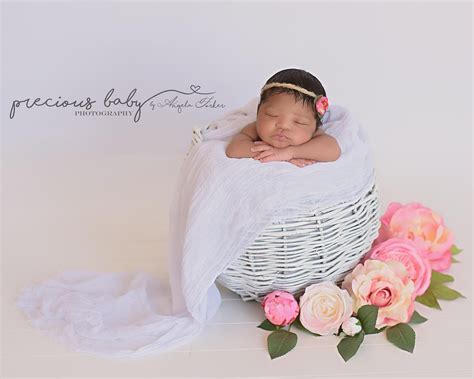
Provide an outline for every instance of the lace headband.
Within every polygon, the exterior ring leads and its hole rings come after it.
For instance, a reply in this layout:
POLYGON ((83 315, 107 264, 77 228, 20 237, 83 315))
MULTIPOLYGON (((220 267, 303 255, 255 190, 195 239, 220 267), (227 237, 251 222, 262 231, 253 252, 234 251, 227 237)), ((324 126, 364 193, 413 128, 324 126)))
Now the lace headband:
POLYGON ((329 107, 328 98, 322 95, 316 95, 314 92, 306 90, 305 88, 289 83, 284 83, 274 82, 265 85, 261 90, 261 95, 266 90, 270 88, 277 87, 283 87, 295 90, 302 93, 315 98, 314 106, 320 118, 324 115, 328 108, 329 107))

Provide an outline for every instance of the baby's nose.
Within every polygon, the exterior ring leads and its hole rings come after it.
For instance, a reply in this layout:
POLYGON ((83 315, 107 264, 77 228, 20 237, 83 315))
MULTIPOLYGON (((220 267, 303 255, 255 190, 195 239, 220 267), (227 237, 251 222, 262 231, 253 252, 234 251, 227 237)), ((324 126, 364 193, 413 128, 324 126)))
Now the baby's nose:
POLYGON ((283 129, 287 129, 289 128, 288 125, 280 123, 277 127, 280 129, 285 130, 283 129))

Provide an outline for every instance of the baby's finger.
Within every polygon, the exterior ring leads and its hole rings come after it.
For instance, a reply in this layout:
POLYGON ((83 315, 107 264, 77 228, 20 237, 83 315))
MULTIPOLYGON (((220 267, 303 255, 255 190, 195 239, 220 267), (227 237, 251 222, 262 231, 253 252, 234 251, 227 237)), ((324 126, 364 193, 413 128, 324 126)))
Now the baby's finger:
POLYGON ((262 163, 274 161, 278 161, 278 160, 274 154, 271 154, 263 158, 259 159, 262 163))
POLYGON ((299 167, 304 167, 304 163, 303 165, 298 159, 292 159, 287 162, 289 162, 299 167))
POLYGON ((271 146, 263 145, 258 145, 260 146, 255 146, 250 148, 250 151, 253 152, 265 151, 271 148, 269 147, 271 146))
POLYGON ((272 155, 273 153, 271 151, 267 150, 268 151, 264 151, 258 154, 254 157, 254 159, 259 160, 268 156, 272 155))
POLYGON ((254 141, 254 144, 263 144, 266 142, 262 141, 254 141))
POLYGON ((296 163, 301 164, 305 163, 304 160, 305 159, 297 158, 293 158, 291 159, 292 163, 296 163))
POLYGON ((295 164, 299 163, 300 160, 295 158, 293 158, 287 161, 290 163, 295 164))

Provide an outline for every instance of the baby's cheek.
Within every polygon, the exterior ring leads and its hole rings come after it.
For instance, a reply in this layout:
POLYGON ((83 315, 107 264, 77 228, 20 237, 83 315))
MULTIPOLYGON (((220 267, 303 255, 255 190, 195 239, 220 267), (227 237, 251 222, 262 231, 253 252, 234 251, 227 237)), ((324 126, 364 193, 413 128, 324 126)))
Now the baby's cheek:
POLYGON ((266 142, 265 141, 265 137, 260 134, 258 134, 257 139, 258 140, 266 142))
POLYGON ((292 145, 291 141, 276 141, 271 144, 270 143, 268 144, 276 148, 285 148, 291 145, 292 145))
POLYGON ((272 142, 270 138, 268 136, 268 138, 265 136, 259 136, 261 141, 265 142, 267 144, 272 145, 271 142, 272 142))

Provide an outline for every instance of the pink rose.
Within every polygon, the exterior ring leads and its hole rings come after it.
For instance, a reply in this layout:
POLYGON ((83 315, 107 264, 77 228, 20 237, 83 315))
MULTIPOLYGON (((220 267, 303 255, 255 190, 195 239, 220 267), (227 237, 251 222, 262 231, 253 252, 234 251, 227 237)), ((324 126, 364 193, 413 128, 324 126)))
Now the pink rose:
POLYGON ((384 261, 394 260, 403 264, 407 270, 410 278, 414 283, 415 287, 414 294, 416 296, 421 295, 426 291, 430 284, 432 270, 429 261, 419 254, 419 250, 413 241, 407 239, 391 238, 373 247, 366 255, 363 261, 370 259, 374 259, 384 261))
POLYGON ((347 291, 343 290, 332 282, 327 281, 311 285, 305 289, 304 293, 300 298, 300 306, 301 310, 300 317, 301 324, 309 331, 322 335, 327 335, 337 333, 341 324, 350 318, 352 314, 352 299, 347 291))
POLYGON ((384 215, 380 218, 381 224, 379 235, 372 245, 372 247, 390 238, 395 237, 412 240, 417 245, 420 250, 420 254, 426 257, 430 262, 432 269, 441 272, 448 270, 451 265, 451 254, 450 250, 454 239, 452 232, 445 225, 442 217, 435 212, 419 203, 410 203, 404 206, 396 202, 391 202, 384 215))
POLYGON ((316 103, 316 109, 317 111, 321 116, 324 115, 329 106, 328 99, 328 98, 323 96, 319 98, 316 103))
POLYGON ((299 307, 298 303, 292 294, 284 291, 273 291, 265 296, 261 304, 264 310, 266 318, 274 325, 285 326, 292 323, 295 320, 299 313, 299 307))
POLYGON ((359 263, 352 272, 347 275, 342 282, 341 287, 347 290, 353 298, 353 311, 356 313, 361 306, 369 304, 379 307, 378 314, 375 327, 379 329, 385 326, 391 326, 409 321, 414 311, 414 284, 402 263, 392 260, 385 262, 378 260, 367 259, 363 264, 359 263))

